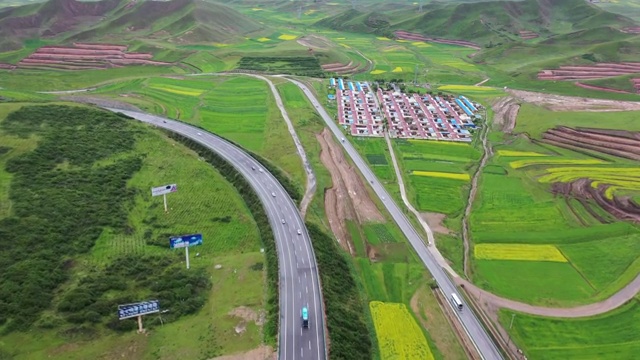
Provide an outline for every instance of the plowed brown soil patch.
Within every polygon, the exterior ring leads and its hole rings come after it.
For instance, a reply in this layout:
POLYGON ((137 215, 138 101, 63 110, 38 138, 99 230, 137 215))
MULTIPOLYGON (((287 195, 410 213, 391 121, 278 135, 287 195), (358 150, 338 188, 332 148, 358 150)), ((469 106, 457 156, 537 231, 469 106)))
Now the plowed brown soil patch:
POLYGON ((361 224, 371 221, 382 222, 384 218, 370 198, 364 183, 353 167, 347 162, 341 149, 335 142, 330 132, 326 129, 316 136, 321 148, 320 159, 331 174, 332 187, 325 190, 325 208, 331 229, 341 246, 352 255, 356 254, 348 231, 346 227, 346 220, 353 220, 361 224))
POLYGON ((600 63, 590 66, 561 66, 557 69, 549 70, 543 70, 538 73, 538 79, 543 80, 579 80, 598 79, 626 75, 636 73, 640 73, 640 62, 624 62, 620 63, 600 63))
POLYGON ((516 124, 516 119, 520 108, 520 104, 512 97, 503 97, 496 102, 492 105, 492 109, 494 112, 494 116, 493 125, 501 129, 505 133, 512 133, 513 130, 516 124))
POLYGON ((613 133, 596 129, 588 129, 578 128, 576 129, 560 126, 546 131, 542 136, 543 142, 552 143, 558 146, 575 149, 586 149, 629 159, 640 161, 640 133, 636 132, 620 131, 613 133))
MULTIPOLYGON (((608 199, 605 195, 608 186, 603 184, 599 185, 596 189, 592 185, 592 180, 583 178, 569 183, 554 183, 552 187, 553 194, 557 196, 560 195, 566 197, 573 197, 579 200, 593 216, 595 212, 589 208, 589 203, 594 202, 599 206, 617 219, 636 223, 640 223, 640 206, 628 197, 622 197, 614 196, 613 199, 608 199)), ((596 216, 603 223, 607 221, 596 216)))
POLYGON ((110 44, 75 43, 73 47, 53 46, 45 46, 38 49, 33 53, 20 61, 17 65, 18 68, 47 69, 73 70, 102 69, 132 65, 145 65, 164 66, 173 65, 169 63, 150 60, 154 57, 149 53, 126 53, 127 46, 110 44))

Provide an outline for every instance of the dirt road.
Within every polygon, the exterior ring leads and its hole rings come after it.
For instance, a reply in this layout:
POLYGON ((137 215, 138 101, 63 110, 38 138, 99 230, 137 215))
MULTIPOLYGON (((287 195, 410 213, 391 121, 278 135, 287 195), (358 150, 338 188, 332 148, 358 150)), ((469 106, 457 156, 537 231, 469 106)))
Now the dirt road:
POLYGON ((464 250, 463 265, 463 270, 467 278, 470 278, 468 271, 469 255, 469 219, 471 215, 471 212, 478 188, 478 180, 482 173, 483 168, 485 167, 487 162, 491 157, 493 155, 491 146, 488 143, 487 138, 489 131, 488 123, 486 120, 480 135, 483 147, 483 154, 479 165, 473 176, 471 183, 471 187, 464 214, 462 220, 463 231, 462 234, 464 250))
POLYGON ((321 146, 320 158, 322 162, 329 171, 332 179, 332 187, 325 190, 325 209, 332 230, 336 236, 341 246, 351 254, 355 256, 355 251, 348 231, 346 227, 346 220, 354 220, 361 224, 370 221, 383 222, 384 218, 370 198, 366 188, 360 177, 355 170, 345 159, 341 148, 335 142, 331 133, 326 128, 316 137, 321 146))
POLYGON ((519 100, 541 106, 553 111, 580 111, 599 112, 622 111, 636 111, 640 110, 640 102, 611 100, 586 98, 548 94, 528 91, 508 89, 508 93, 519 100))

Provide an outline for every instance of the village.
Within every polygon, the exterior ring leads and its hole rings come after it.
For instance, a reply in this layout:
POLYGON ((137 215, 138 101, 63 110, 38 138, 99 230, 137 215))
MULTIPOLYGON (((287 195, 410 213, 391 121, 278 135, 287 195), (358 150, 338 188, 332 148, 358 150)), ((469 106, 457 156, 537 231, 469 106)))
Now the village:
POLYGON ((444 94, 436 96, 428 94, 404 93, 396 86, 387 89, 362 81, 346 81, 341 78, 331 78, 329 86, 335 90, 335 96, 329 97, 336 100, 338 112, 338 121, 352 136, 384 136, 384 129, 388 130, 390 136, 398 138, 424 139, 468 142, 472 141, 472 133, 476 126, 474 121, 480 118, 479 110, 483 107, 462 96, 456 97, 444 94))

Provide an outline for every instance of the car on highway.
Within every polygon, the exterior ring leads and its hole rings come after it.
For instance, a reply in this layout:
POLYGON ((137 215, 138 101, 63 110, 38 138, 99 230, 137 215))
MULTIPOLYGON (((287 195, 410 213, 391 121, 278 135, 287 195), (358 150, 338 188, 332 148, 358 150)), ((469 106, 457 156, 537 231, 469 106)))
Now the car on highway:
POLYGON ((302 325, 303 328, 307 328, 309 327, 309 323, 308 312, 307 307, 303 307, 301 311, 302 325))
POLYGON ((298 229, 297 232, 298 235, 301 235, 302 233, 301 229, 298 229))
POLYGON ((197 132, 197 135, 202 136, 202 133, 201 132, 197 132))
POLYGON ((272 192, 272 197, 276 197, 276 196, 275 192, 272 192))
POLYGON ((285 224, 286 223, 285 219, 283 219, 281 220, 282 224, 285 224))
POLYGON ((344 144, 345 141, 345 138, 343 138, 345 137, 341 138, 341 140, 344 144))
POLYGON ((251 166, 251 169, 255 171, 255 166, 251 166))
POLYGON ((264 172, 262 168, 259 168, 259 172, 262 173, 264 172))

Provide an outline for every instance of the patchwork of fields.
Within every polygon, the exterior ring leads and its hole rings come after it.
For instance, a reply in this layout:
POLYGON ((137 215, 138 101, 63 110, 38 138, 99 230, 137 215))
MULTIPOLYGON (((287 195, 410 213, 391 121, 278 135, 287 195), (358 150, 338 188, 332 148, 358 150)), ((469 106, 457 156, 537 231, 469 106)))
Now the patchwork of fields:
POLYGON ((640 236, 635 225, 615 221, 614 217, 587 197, 560 196, 559 192, 551 192, 553 183, 567 183, 584 178, 593 179, 592 187, 608 184, 607 196, 640 194, 640 175, 635 164, 628 160, 611 156, 594 156, 586 151, 580 153, 548 145, 538 145, 523 141, 517 141, 508 146, 500 146, 481 177, 481 185, 470 221, 470 228, 475 245, 474 276, 477 284, 499 295, 530 303, 557 306, 592 302, 607 297, 625 285, 640 272, 640 247, 636 243, 640 236))

